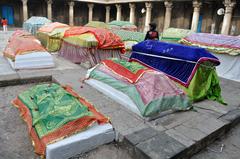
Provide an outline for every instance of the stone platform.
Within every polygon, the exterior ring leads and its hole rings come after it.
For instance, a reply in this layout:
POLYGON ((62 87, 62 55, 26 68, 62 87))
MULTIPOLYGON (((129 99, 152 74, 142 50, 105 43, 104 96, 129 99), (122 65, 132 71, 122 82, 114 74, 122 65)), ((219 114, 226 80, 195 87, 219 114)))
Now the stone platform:
MULTIPOLYGON (((62 85, 71 85, 75 91, 95 105, 98 110, 110 118, 117 134, 116 138, 117 144, 121 146, 134 158, 154 158, 158 159, 173 158, 188 158, 212 142, 217 138, 222 135, 238 122, 240 118, 240 98, 235 98, 240 95, 240 87, 239 83, 223 79, 221 79, 222 93, 225 100, 228 104, 227 107, 216 102, 207 100, 194 104, 195 110, 171 114, 150 122, 145 121, 132 112, 130 112, 120 105, 88 85, 81 82, 84 78, 87 70, 58 57, 54 57, 57 63, 57 67, 52 69, 13 71, 11 68, 4 64, 5 59, 1 59, 0 84, 1 88, 3 89, 14 84, 19 85, 25 84, 30 82, 34 82, 51 81, 56 82, 62 85)), ((4 119, 0 122, 4 125, 4 119)), ((2 139, 4 136, 0 135, 2 139)))
POLYGON ((62 85, 71 85, 73 89, 90 102, 94 104, 99 111, 109 117, 117 133, 116 142, 124 151, 134 158, 171 159, 184 158, 188 158, 214 141, 215 139, 224 134, 240 120, 240 87, 239 83, 221 78, 222 96, 229 105, 225 106, 213 101, 206 100, 194 104, 195 111, 190 111, 174 113, 149 122, 145 121, 132 112, 130 112, 120 105, 88 85, 81 82, 84 78, 87 70, 81 67, 63 59, 57 56, 54 56, 57 66, 57 68, 37 70, 23 70, 17 71, 13 70, 4 58, 0 55, 0 88, 1 92, 0 111, 0 158, 37 158, 33 151, 28 135, 27 130, 24 124, 20 119, 16 109, 10 106, 10 101, 18 94, 22 91, 33 85, 28 83, 51 82, 56 82, 62 85))

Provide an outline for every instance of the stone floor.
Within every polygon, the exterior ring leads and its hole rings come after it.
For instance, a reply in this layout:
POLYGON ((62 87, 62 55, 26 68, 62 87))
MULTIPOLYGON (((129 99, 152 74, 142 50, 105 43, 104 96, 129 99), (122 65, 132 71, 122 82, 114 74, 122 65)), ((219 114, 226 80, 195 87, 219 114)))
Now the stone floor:
MULTIPOLYGON (((72 158, 114 158, 119 159, 123 158, 127 159, 134 158, 151 158, 155 159, 176 158, 188 158, 211 143, 217 138, 224 134, 240 120, 240 98, 236 98, 240 95, 240 87, 239 83, 231 81, 225 79, 221 79, 222 94, 228 105, 222 105, 214 101, 205 100, 194 104, 195 110, 191 111, 174 113, 152 121, 148 122, 131 112, 130 112, 120 105, 88 85, 80 82, 85 77, 86 69, 71 63, 59 57, 55 56, 57 67, 51 69, 33 70, 13 71, 6 61, 0 54, 0 94, 1 98, 0 103, 0 158, 38 158, 34 153, 24 123, 20 118, 17 109, 11 106, 10 102, 17 94, 33 85, 31 84, 25 84, 31 79, 35 82, 40 82, 37 80, 47 77, 48 82, 56 82, 62 85, 71 85, 76 92, 95 105, 98 110, 110 118, 117 134, 116 143, 99 147, 99 148, 88 153, 75 156, 72 158), (14 84, 17 86, 10 86, 14 84)), ((6 41, 0 41, 1 48, 6 45, 6 41)))
POLYGON ((208 146, 208 147, 191 158, 192 159, 239 159, 240 157, 240 136, 239 138, 240 132, 240 125, 238 124, 237 126, 230 131, 227 135, 220 138, 212 144, 208 146), (222 151, 221 149, 222 146, 222 151))

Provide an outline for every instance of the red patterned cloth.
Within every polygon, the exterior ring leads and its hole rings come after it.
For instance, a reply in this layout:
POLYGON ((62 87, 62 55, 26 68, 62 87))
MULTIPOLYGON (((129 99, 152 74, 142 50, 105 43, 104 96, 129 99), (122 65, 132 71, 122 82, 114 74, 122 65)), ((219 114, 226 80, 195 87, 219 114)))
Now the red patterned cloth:
POLYGON ((120 37, 106 29, 101 28, 83 27, 73 27, 71 28, 65 32, 64 37, 67 37, 76 35, 80 35, 86 33, 91 33, 94 35, 98 42, 98 48, 102 49, 106 49, 112 48, 112 49, 116 48, 121 49, 124 53, 124 44, 121 39, 120 37))

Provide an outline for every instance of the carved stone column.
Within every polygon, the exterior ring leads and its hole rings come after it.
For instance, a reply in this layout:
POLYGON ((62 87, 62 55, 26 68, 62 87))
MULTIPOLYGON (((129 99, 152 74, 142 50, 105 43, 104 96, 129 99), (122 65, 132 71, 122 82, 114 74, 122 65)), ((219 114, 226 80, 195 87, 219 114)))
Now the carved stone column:
POLYGON ((221 35, 222 34, 228 35, 229 33, 230 28, 231 24, 232 14, 235 4, 236 6, 236 1, 234 0, 224 0, 225 12, 224 16, 223 23, 221 31, 221 35))
POLYGON ((151 21, 151 15, 152 7, 152 3, 148 2, 145 3, 146 9, 146 14, 145 23, 144 32, 147 32, 149 29, 149 24, 151 21))
POLYGON ((94 4, 88 4, 88 12, 89 10, 88 17, 88 22, 92 21, 93 19, 93 12, 94 4))
POLYGON ((28 18, 28 8, 27 4, 28 0, 22 0, 23 8, 23 21, 26 21, 28 18))
POLYGON ((117 11, 117 15, 116 20, 119 21, 121 20, 121 9, 122 9, 120 4, 116 4, 117 11))
POLYGON ((52 20, 52 5, 53 1, 51 0, 47 0, 47 15, 48 19, 52 20))
POLYGON ((73 26, 74 24, 74 5, 75 5, 73 1, 69 1, 71 2, 68 2, 69 6, 69 25, 73 26))
POLYGON ((129 3, 130 11, 130 20, 129 21, 134 24, 135 22, 135 9, 136 7, 134 3, 129 3))
POLYGON ((164 30, 170 27, 171 19, 172 6, 173 4, 171 0, 165 0, 164 4, 166 8, 165 16, 164 23, 164 30))
POLYGON ((197 31, 198 24, 200 12, 200 8, 202 4, 199 0, 194 0, 193 3, 194 10, 193 13, 192 21, 191 30, 195 32, 197 31))
POLYGON ((109 23, 110 19, 110 11, 111 7, 109 6, 105 6, 106 10, 106 15, 105 22, 108 23, 109 23))

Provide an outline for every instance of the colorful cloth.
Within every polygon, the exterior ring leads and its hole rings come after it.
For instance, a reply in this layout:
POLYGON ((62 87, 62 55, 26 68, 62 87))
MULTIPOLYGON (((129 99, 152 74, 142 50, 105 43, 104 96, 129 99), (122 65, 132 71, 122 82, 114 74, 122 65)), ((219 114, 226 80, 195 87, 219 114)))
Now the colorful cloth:
POLYGON ((119 49, 98 49, 95 47, 90 48, 72 44, 66 41, 63 41, 61 48, 59 52, 59 55, 75 63, 79 64, 88 63, 89 67, 92 67, 99 63, 100 61, 105 59, 114 57, 119 58, 121 58, 121 53, 119 49))
POLYGON ((113 59, 111 60, 103 60, 102 63, 103 64, 109 68, 111 70, 121 76, 128 80, 131 83, 136 83, 139 79, 148 69, 148 71, 150 70, 143 66, 138 64, 139 63, 129 63, 123 60, 113 59))
POLYGON ((82 47, 87 48, 94 48, 92 47, 96 48, 98 46, 98 42, 94 35, 90 33, 84 33, 86 34, 76 35, 67 37, 66 36, 63 40, 68 43, 73 45, 82 47))
POLYGON ((220 54, 222 53, 232 55, 239 55, 240 53, 240 40, 239 38, 235 36, 231 36, 218 34, 200 33, 195 33, 183 38, 180 42, 183 44, 192 46, 196 46, 204 48, 211 52, 220 54))
POLYGON ((23 29, 29 32, 34 35, 35 35, 38 29, 44 25, 48 23, 52 23, 50 22, 52 21, 44 17, 38 17, 34 16, 32 17, 23 23, 23 29))
POLYGON ((128 21, 113 21, 107 24, 109 24, 111 28, 112 29, 117 30, 121 29, 131 31, 137 31, 137 27, 135 25, 128 21))
MULTIPOLYGON (((131 51, 132 50, 132 46, 138 43, 139 42, 133 41, 124 41, 124 43, 126 51, 131 51)), ((127 53, 128 52, 124 53, 127 54, 127 53)), ((129 55, 129 57, 130 57, 130 56, 129 55)))
POLYGON ((9 42, 3 52, 4 56, 5 56, 13 60, 15 59, 16 55, 27 54, 33 52, 38 52, 36 51, 42 52, 46 52, 46 51, 41 44, 39 40, 38 40, 33 36, 26 34, 24 33, 26 32, 18 31, 14 33, 13 34, 12 38, 11 36, 9 42))
POLYGON ((112 30, 113 33, 119 36, 122 40, 123 41, 134 41, 139 42, 144 41, 145 35, 144 33, 139 32, 135 32, 123 30, 112 30))
POLYGON ((107 65, 105 60, 102 64, 96 66, 90 73, 89 77, 102 82, 112 87, 128 96, 136 105, 141 113, 143 117, 148 117, 156 115, 161 112, 168 110, 187 110, 191 106, 186 96, 182 90, 173 82, 165 75, 163 73, 152 70, 151 71, 147 68, 143 66, 138 63, 132 62, 132 63, 117 59, 113 59, 109 60, 107 65), (133 80, 129 80, 133 75, 136 80, 133 83, 133 80), (138 72, 143 70, 145 72, 139 75, 138 72))
POLYGON ((56 28, 51 32, 47 33, 49 32, 42 32, 38 31, 36 34, 36 36, 41 42, 41 43, 48 51, 53 52, 59 51, 60 47, 61 49, 62 39, 66 30, 70 28, 68 27, 59 27, 61 28, 56 28))
POLYGON ((223 104, 225 104, 225 103, 221 95, 221 90, 219 78, 217 74, 216 69, 211 67, 205 67, 204 65, 200 65, 191 81, 191 82, 188 87, 185 87, 179 84, 178 83, 179 88, 180 86, 188 96, 191 101, 200 101, 205 99, 206 98, 212 100, 217 101, 223 104))
POLYGON ((162 41, 177 42, 183 38, 194 33, 193 31, 186 29, 173 28, 169 28, 165 30, 164 30, 162 34, 161 39, 162 41))
POLYGON ((56 84, 42 84, 33 87, 19 94, 17 98, 11 103, 18 108, 23 119, 27 124, 29 132, 34 144, 35 148, 35 152, 40 155, 45 155, 46 146, 51 143, 52 143, 79 132, 89 127, 93 124, 96 123, 100 124, 107 123, 108 119, 98 112, 96 110, 93 105, 89 103, 83 98, 76 93, 68 86, 63 88, 56 84))
POLYGON ((8 42, 9 42, 13 39, 19 37, 32 37, 32 34, 24 30, 17 30, 10 36, 12 37, 10 37, 8 42))
POLYGON ((209 61, 210 65, 219 65, 220 63, 218 59, 214 56, 206 51, 205 49, 193 47, 184 46, 184 45, 154 41, 149 40, 137 44, 133 46, 133 51, 130 59, 138 61, 150 67, 163 72, 167 75, 174 80, 187 87, 190 83, 196 71, 200 64, 206 61, 209 61))
POLYGON ((204 49, 193 47, 184 46, 179 44, 166 43, 162 42, 152 41, 145 41, 134 46, 130 61, 138 61, 144 65, 154 69, 165 73, 169 77, 179 84, 184 89, 188 96, 192 101, 196 101, 201 100, 205 98, 212 99, 216 100, 224 104, 221 94, 221 90, 218 75, 217 77, 215 66, 220 64, 219 60, 214 56, 209 53, 204 49))
POLYGON ((111 27, 109 25, 103 22, 97 21, 92 21, 88 23, 84 26, 89 27, 100 28, 104 29, 108 29, 111 27))
POLYGON ((48 23, 46 24, 40 28, 39 28, 38 32, 44 32, 48 33, 53 32, 55 29, 60 28, 70 27, 66 24, 65 24, 57 22, 52 22, 54 23, 48 23))
POLYGON ((120 37, 106 29, 97 28, 87 27, 73 27, 66 31, 64 36, 65 38, 71 36, 77 35, 81 35, 86 33, 90 33, 94 35, 98 42, 98 48, 103 49, 111 49, 109 48, 116 49, 121 49, 124 53, 124 44, 121 40, 120 37))

